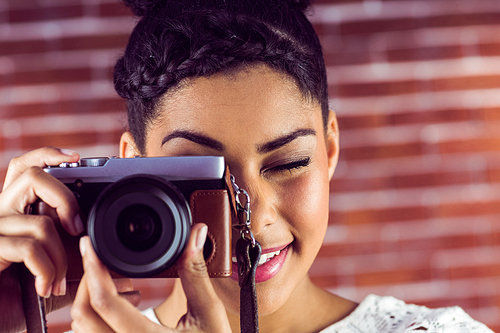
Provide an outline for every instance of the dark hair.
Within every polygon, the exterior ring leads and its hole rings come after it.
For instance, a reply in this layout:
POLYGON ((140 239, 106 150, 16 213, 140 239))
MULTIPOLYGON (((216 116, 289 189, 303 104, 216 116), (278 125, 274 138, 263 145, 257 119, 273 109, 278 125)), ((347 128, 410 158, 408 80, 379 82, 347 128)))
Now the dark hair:
POLYGON ((328 114, 328 102, 326 73, 321 46, 314 30, 304 13, 310 4, 307 0, 141 0, 124 0, 125 4, 133 9, 135 14, 142 17, 132 33, 123 57, 117 61, 114 73, 115 88, 119 95, 127 99, 129 128, 140 152, 144 154, 146 127, 158 116, 157 103, 163 94, 186 78, 212 75, 218 72, 229 70, 256 63, 264 63, 273 69, 286 74, 295 79, 299 88, 304 95, 317 101, 321 104, 325 127, 328 114))

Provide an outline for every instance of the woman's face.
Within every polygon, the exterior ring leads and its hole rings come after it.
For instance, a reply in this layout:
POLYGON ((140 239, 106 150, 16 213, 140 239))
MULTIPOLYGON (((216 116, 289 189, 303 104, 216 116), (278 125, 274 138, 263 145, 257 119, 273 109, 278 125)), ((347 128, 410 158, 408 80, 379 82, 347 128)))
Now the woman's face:
MULTIPOLYGON (((263 65, 259 65, 230 74, 220 74, 190 80, 180 88, 165 95, 160 106, 160 116, 147 130, 146 147, 146 156, 223 155, 239 186, 247 190, 251 198, 251 230, 269 260, 258 267, 256 276, 260 315, 272 314, 288 300, 299 300, 306 275, 322 243, 328 221, 329 182, 336 165, 338 149, 335 115, 331 113, 328 128, 325 134, 320 104, 304 99, 294 82, 286 76, 276 72, 263 65)), ((211 279, 215 289, 229 312, 235 313, 239 312, 239 285, 234 278, 211 279)), ((121 146, 123 155, 134 155, 133 144, 126 144, 121 146)), ((240 235, 233 234, 233 244, 240 235)))

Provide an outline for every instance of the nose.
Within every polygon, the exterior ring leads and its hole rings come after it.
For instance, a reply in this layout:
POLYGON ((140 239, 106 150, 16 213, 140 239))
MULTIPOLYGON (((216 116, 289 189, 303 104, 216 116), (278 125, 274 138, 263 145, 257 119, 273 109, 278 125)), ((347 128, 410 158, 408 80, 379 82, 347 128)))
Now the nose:
MULTIPOLYGON (((241 177, 237 180, 237 184, 248 193, 250 204, 250 221, 251 223, 250 228, 254 236, 258 236, 261 232, 276 222, 278 216, 275 204, 275 196, 271 184, 267 184, 265 180, 247 177, 241 177)), ((243 198, 241 204, 245 203, 243 198)))

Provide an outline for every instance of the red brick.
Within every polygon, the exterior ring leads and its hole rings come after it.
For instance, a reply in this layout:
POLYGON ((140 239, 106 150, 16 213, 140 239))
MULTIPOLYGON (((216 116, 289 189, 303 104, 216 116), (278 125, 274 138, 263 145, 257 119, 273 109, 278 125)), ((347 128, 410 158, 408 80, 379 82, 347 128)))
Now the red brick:
POLYGON ((453 153, 480 152, 487 152, 500 151, 500 137, 489 138, 481 137, 467 140, 455 141, 448 141, 439 143, 439 150, 441 154, 453 153))
POLYGON ((128 16, 133 16, 133 15, 130 9, 125 6, 122 1, 116 1, 118 2, 108 3, 101 3, 99 6, 100 16, 103 17, 107 17, 128 16))
POLYGON ((388 117, 385 115, 376 114, 360 115, 348 115, 344 114, 342 115, 338 115, 338 121, 340 130, 349 129, 370 128, 387 125, 388 117))
POLYGON ((30 8, 22 9, 13 9, 8 12, 8 22, 13 23, 28 22, 45 21, 61 19, 65 19, 79 17, 83 16, 83 8, 81 4, 70 4, 70 5, 47 7, 30 8))
POLYGON ((400 239, 392 241, 371 241, 339 243, 329 244, 323 245, 318 254, 318 258, 333 258, 332 262, 335 262, 334 258, 340 258, 348 256, 365 255, 381 254, 389 252, 396 252, 401 253, 419 251, 433 251, 459 249, 463 249, 481 246, 494 246, 499 244, 500 232, 494 232, 494 235, 480 235, 468 234, 450 235, 431 238, 400 239))
POLYGON ((464 57, 462 45, 453 45, 451 46, 445 46, 425 47, 419 48, 397 49, 391 49, 387 51, 387 60, 391 62, 416 61, 420 61, 444 59, 454 59, 464 57))
POLYGON ((342 35, 357 34, 373 34, 379 32, 396 31, 409 30, 413 30, 421 28, 425 28, 429 24, 426 24, 425 20, 416 18, 406 18, 398 19, 378 20, 368 20, 360 22, 357 21, 341 23, 339 29, 342 35))
MULTIPOLYGON (((13 85, 25 85, 46 84, 55 83, 68 82, 91 81, 93 69, 87 67, 85 68, 54 69, 50 70, 23 72, 16 72, 10 84, 13 85)), ((105 70, 101 71, 110 73, 111 69, 105 70)), ((111 74, 108 75, 111 80, 111 74)))
POLYGON ((421 143, 417 142, 416 143, 398 144, 387 145, 369 146, 342 148, 341 151, 342 158, 346 160, 353 160, 376 159, 392 158, 397 157, 405 157, 421 155, 423 152, 423 147, 421 143))
POLYGON ((461 267, 452 267, 448 269, 448 274, 450 279, 478 278, 493 277, 500 276, 500 264, 490 264, 488 265, 467 266, 461 267))
POLYGON ((446 172, 438 172, 426 173, 414 175, 406 175, 394 176, 395 188, 407 188, 424 187, 439 186, 461 184, 467 184, 473 181, 471 173, 466 171, 458 172, 453 172, 450 171, 446 172))
POLYGON ((84 36, 72 37, 65 37, 58 39, 56 43, 51 40, 34 40, 12 41, 2 42, 0 49, 0 56, 6 56, 20 54, 32 54, 41 53, 49 51, 69 51, 80 50, 103 49, 124 49, 128 40, 128 34, 109 34, 107 35, 84 36))
POLYGON ((496 305, 496 297, 491 295, 463 297, 455 297, 452 293, 444 299, 438 299, 420 300, 412 303, 426 306, 431 308, 446 307, 454 306, 459 305, 466 308, 478 308, 482 307, 486 305, 496 305))
POLYGON ((35 116, 59 114, 59 115, 80 114, 84 113, 89 114, 95 113, 95 114, 107 112, 115 110, 124 110, 124 119, 126 119, 126 102, 118 96, 113 98, 101 99, 65 100, 56 102, 46 103, 16 104, 5 107, 2 111, 2 119, 16 118, 31 117, 35 116))
POLYGON ((51 134, 43 135, 23 136, 21 139, 21 148, 26 151, 45 146, 53 146, 66 148, 67 147, 85 146, 94 145, 100 143, 118 143, 121 137, 122 131, 112 132, 107 133, 85 132, 82 128, 82 132, 63 134, 51 134))
POLYGON ((336 94, 340 97, 354 97, 379 96, 409 94, 427 91, 446 91, 455 90, 478 89, 496 88, 500 80, 500 76, 496 75, 483 75, 479 76, 455 77, 443 79, 427 80, 414 80, 365 83, 347 83, 338 85, 336 94))
POLYGON ((46 46, 46 42, 42 40, 29 40, 27 41, 9 41, 5 42, 5 41, 1 42, 0 52, 0 56, 3 56, 17 54, 24 54, 39 53, 47 51, 46 46))
POLYGON ((486 120, 496 120, 500 119, 500 110, 496 108, 490 109, 473 110, 469 109, 435 109, 424 112, 400 112, 392 114, 379 114, 353 115, 343 114, 338 116, 339 126, 341 130, 350 129, 373 128, 374 127, 395 125, 418 124, 430 124, 488 119, 486 120))
MULTIPOLYGON (((385 189, 398 189, 415 188, 439 186, 452 185, 463 185, 475 182, 474 174, 468 171, 455 172, 449 171, 443 171, 441 172, 433 172, 417 174, 401 175, 397 175, 386 177, 360 178, 360 179, 351 178, 347 179, 338 178, 334 178, 331 183, 330 190, 331 193, 339 193, 355 191, 364 191, 368 190, 373 191, 385 189)), ((495 181, 500 182, 500 178, 495 181)), ((494 172, 492 176, 497 175, 494 172)))
POLYGON ((373 34, 381 32, 396 31, 410 31, 424 28, 453 27, 460 27, 472 25, 496 25, 500 20, 500 13, 496 12, 488 13, 471 13, 443 15, 419 18, 420 17, 411 18, 411 17, 388 19, 385 20, 381 19, 366 20, 361 22, 357 21, 341 23, 340 30, 342 35, 359 34, 373 34))
POLYGON ((488 179, 488 183, 496 183, 500 182, 500 169, 492 169, 487 171, 488 179))
POLYGON ((487 215, 500 214, 500 201, 475 202, 471 200, 470 202, 465 202, 450 204, 443 204, 436 208, 435 212, 436 216, 443 217, 471 216, 478 216, 487 215))
POLYGON ((497 25, 500 20, 500 13, 491 11, 493 12, 473 13, 468 13, 448 15, 433 16, 428 18, 429 26, 434 27, 453 27, 483 25, 497 25))
POLYGON ((355 282, 356 286, 368 286, 388 284, 394 284, 401 283, 409 281, 422 281, 429 280, 432 276, 432 272, 428 269, 412 269, 409 268, 405 269, 400 269, 396 271, 381 271, 371 272, 367 273, 355 274, 355 282))
POLYGON ((476 89, 481 89, 494 88, 498 87, 498 83, 500 79, 500 75, 482 75, 480 76, 471 76, 456 78, 437 79, 432 81, 433 91, 455 90, 476 89))
MULTIPOLYGON (((365 0, 316 0, 312 3, 317 4, 335 4, 352 3, 361 3, 365 0)), ((385 1, 387 0, 383 0, 385 1)))
POLYGON ((496 56, 500 55, 500 44, 498 43, 481 43, 477 45, 479 52, 480 56, 496 56))
POLYGON ((60 46, 60 50, 79 50, 102 49, 124 49, 128 41, 129 35, 127 32, 122 34, 113 34, 85 36, 71 37, 62 38, 58 42, 60 46))
POLYGON ((337 94, 340 97, 360 97, 371 96, 394 95, 413 93, 420 91, 419 82, 414 80, 410 81, 401 81, 385 82, 365 83, 343 84, 338 85, 337 94))
POLYGON ((431 110, 428 112, 405 112, 388 115, 389 120, 389 124, 394 125, 413 124, 417 124, 421 123, 425 124, 455 122, 475 120, 481 119, 481 112, 475 110, 465 109, 439 109, 435 110, 431 110))
POLYGON ((487 108, 489 109, 484 109, 482 110, 484 119, 487 120, 500 120, 500 108, 487 108))
POLYGON ((340 66, 360 64, 367 63, 371 61, 369 52, 362 52, 340 53, 328 53, 328 51, 325 55, 325 62, 326 66, 340 66))
MULTIPOLYGON (((385 222, 419 220, 429 218, 433 216, 427 207, 417 206, 413 207, 404 207, 381 209, 374 209, 355 211, 344 211, 340 212, 332 210, 329 220, 331 224, 343 224, 348 225, 365 224, 385 222)), ((454 217, 458 215, 450 215, 454 217)))

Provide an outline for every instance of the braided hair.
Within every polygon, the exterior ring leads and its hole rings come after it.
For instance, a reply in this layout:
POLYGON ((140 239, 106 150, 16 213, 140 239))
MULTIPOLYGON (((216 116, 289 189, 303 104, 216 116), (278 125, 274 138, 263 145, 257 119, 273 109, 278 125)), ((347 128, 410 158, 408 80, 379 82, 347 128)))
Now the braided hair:
POLYGON ((320 42, 314 30, 304 13, 311 4, 306 0, 124 0, 125 4, 131 8, 135 15, 142 17, 132 33, 124 55, 116 63, 114 73, 115 88, 119 95, 127 100, 129 130, 132 134, 140 152, 144 154, 146 128, 158 115, 157 104, 163 94, 180 83, 183 79, 210 75, 258 63, 263 63, 275 70, 286 74, 295 80, 303 95, 321 103, 324 125, 328 116, 328 102, 326 72, 320 42))

